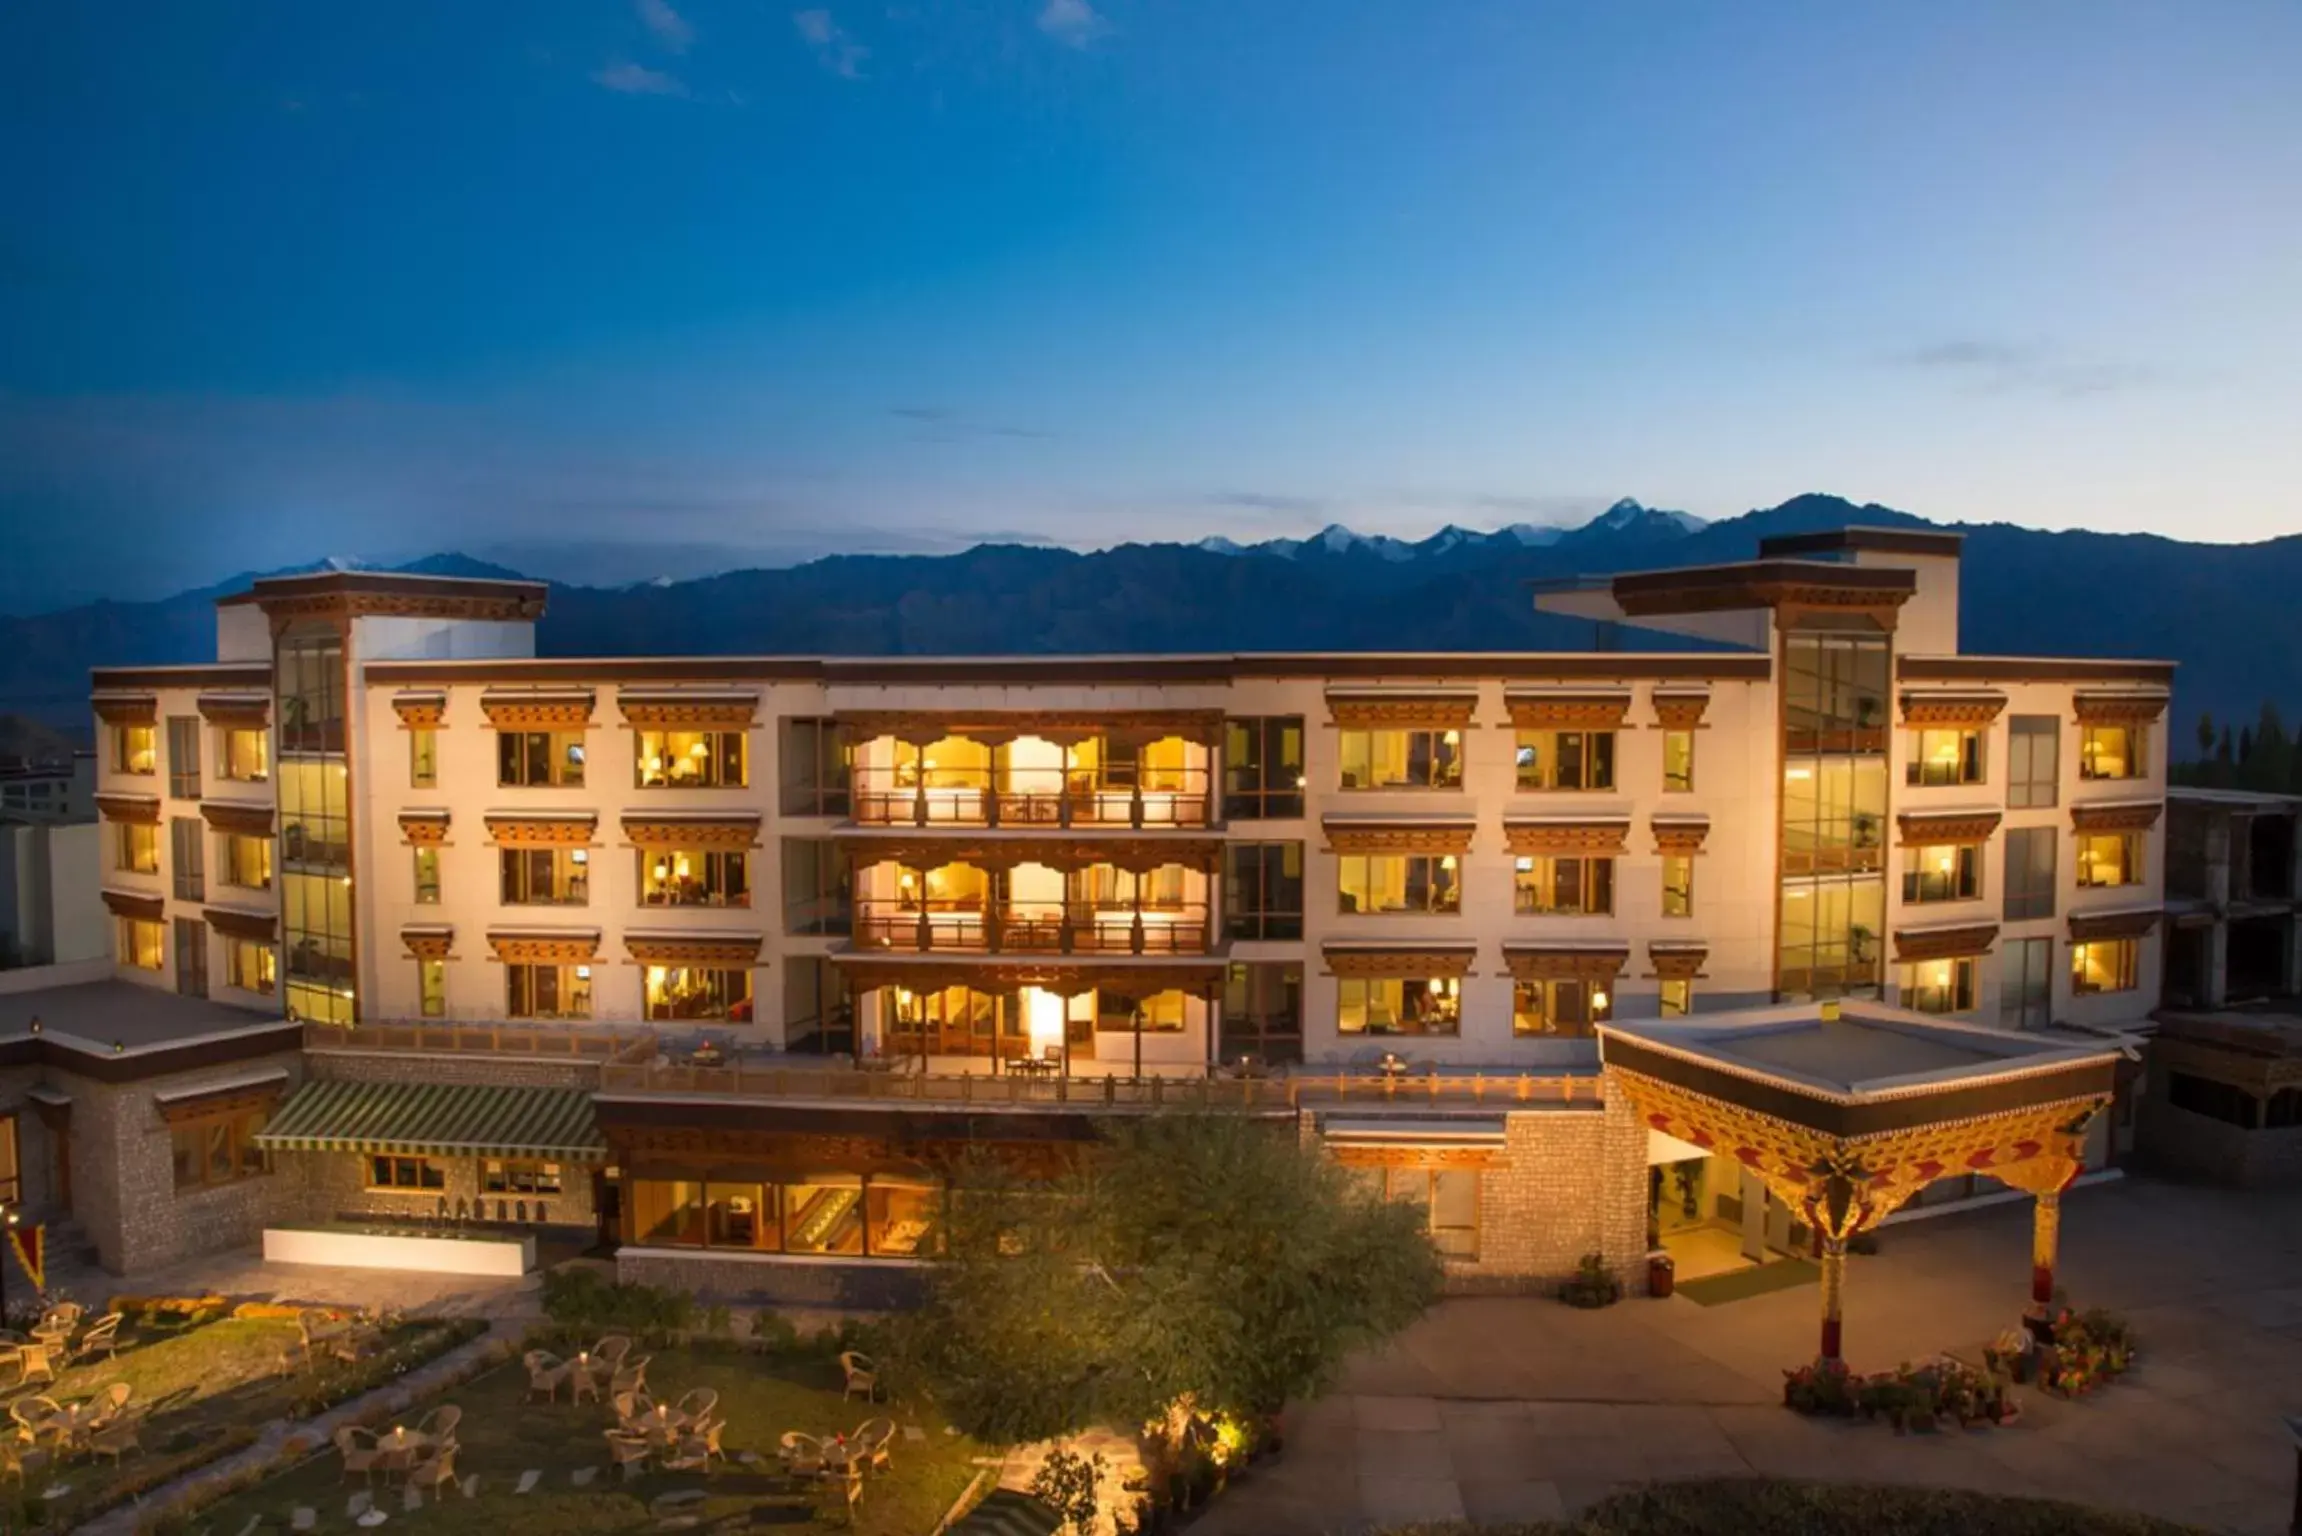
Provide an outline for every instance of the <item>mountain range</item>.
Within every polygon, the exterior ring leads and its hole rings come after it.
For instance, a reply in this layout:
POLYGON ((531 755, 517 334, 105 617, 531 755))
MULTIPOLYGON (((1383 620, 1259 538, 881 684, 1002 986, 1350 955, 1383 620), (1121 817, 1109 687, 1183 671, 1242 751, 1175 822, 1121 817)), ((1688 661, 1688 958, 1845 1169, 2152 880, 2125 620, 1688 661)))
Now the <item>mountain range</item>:
MULTIPOLYGON (((1414 542, 1331 527, 1306 539, 1129 544, 1089 553, 1040 546, 988 545, 940 556, 835 556, 799 566, 612 588, 555 585, 537 639, 542 654, 928 654, 1145 653, 1227 650, 1550 650, 1588 647, 1588 623, 1533 611, 1527 583, 1556 577, 1751 558, 1761 537, 1854 524, 1944 527, 1965 534, 1961 646, 1966 652, 2156 658, 2179 661, 2175 755, 2191 751, 2198 712, 2250 721, 2263 700, 2302 701, 2302 653, 2289 628, 2293 593, 2302 589, 2302 536, 2240 546, 2187 543, 2162 537, 1935 523, 1890 508, 1815 493, 1716 523, 1624 500, 1580 528, 1509 527, 1484 533, 1452 526, 1414 542)), ((0 709, 84 731, 88 668, 99 665, 179 663, 213 659, 213 598, 245 586, 253 574, 156 602, 94 604, 0 621, 0 709)), ((435 574, 510 577, 520 573, 453 553, 397 568, 435 574)), ((1685 649, 1687 641, 1624 629, 1623 646, 1685 649)))

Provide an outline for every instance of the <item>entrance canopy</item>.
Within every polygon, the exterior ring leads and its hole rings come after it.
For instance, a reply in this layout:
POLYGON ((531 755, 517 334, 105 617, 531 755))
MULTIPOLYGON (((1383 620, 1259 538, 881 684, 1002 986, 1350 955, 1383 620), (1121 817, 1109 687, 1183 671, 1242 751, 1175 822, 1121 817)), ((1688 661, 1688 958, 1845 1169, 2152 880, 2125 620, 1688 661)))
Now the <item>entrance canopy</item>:
POLYGON ((522 1157, 574 1163, 605 1162, 608 1146, 594 1119, 590 1093, 577 1089, 443 1084, 312 1081, 298 1088, 254 1141, 270 1150, 325 1151, 422 1156, 522 1157))
POLYGON ((1749 1010, 1700 1018, 1606 1022, 1598 1031, 1609 1086, 1625 1093, 1649 1128, 1744 1164, 1787 1204, 1819 1215, 1818 1231, 1841 1236, 1877 1222, 1937 1178, 1979 1171, 2033 1193, 2064 1188, 2081 1169, 2084 1130, 2111 1097, 2120 1045, 2016 1034, 1871 1004, 1849 1002, 1749 1010))

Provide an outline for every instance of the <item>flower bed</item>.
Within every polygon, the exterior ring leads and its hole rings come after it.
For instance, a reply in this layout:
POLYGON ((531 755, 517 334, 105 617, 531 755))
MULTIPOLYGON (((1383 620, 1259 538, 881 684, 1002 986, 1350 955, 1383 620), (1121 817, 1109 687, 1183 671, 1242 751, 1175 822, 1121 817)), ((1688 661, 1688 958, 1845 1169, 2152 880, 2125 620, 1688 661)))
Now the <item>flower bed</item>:
POLYGON ((2052 1318, 2043 1341, 2024 1329, 2008 1329, 1984 1352, 1993 1369, 2004 1371, 2014 1382, 2034 1382, 2044 1391, 2075 1398, 2094 1390, 2123 1374, 2134 1362, 2138 1342, 2125 1320, 2106 1309, 2095 1308, 2080 1312, 2065 1308, 2052 1318))
POLYGON ((2010 1423, 2020 1412, 2010 1395, 2011 1378, 1995 1370, 1982 1370, 1945 1358, 1923 1364, 1904 1363, 1889 1371, 1857 1375, 1840 1360, 1821 1359, 1785 1373, 1784 1406, 1806 1415, 1843 1417, 1888 1422, 1899 1433, 1930 1431, 1946 1423, 1964 1427, 2010 1423))

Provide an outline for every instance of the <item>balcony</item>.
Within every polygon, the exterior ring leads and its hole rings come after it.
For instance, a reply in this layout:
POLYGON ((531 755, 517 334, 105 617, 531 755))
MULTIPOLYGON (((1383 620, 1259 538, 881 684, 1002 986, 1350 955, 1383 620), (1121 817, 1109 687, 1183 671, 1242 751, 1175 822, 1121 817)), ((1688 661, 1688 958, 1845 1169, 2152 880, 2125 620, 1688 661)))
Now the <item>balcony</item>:
POLYGON ((916 827, 1001 828, 1054 830, 1083 829, 1204 828, 1216 822, 1209 775, 1204 770, 1179 770, 1148 784, 1119 786, 1056 782, 1044 784, 993 783, 993 777, 936 772, 927 783, 901 781, 906 777, 893 770, 857 768, 851 779, 852 820, 859 825, 916 827))
POLYGON ((1203 903, 1135 910, 1085 906, 1006 908, 940 903, 925 906, 866 901, 857 905, 852 934, 855 949, 960 954, 1204 955, 1219 952, 1208 909, 1203 903))
POLYGON ((530 1058, 583 1062, 652 1059, 657 1049, 658 1035, 648 1030, 618 1030, 577 1025, 510 1022, 453 1022, 445 1020, 411 1020, 354 1026, 308 1022, 304 1025, 304 1048, 311 1051, 471 1057, 530 1058))

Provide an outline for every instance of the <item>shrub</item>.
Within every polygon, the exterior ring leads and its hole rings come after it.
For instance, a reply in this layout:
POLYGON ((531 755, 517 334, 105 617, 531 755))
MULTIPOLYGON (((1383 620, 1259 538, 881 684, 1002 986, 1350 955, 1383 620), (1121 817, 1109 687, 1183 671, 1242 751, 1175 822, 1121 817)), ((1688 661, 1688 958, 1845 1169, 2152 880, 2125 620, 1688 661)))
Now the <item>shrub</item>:
POLYGON ((1085 1458, 1063 1448, 1050 1452, 1033 1477, 1028 1492, 1064 1518, 1065 1529, 1074 1536, 1086 1536, 1095 1529, 1099 1509, 1098 1488, 1108 1469, 1100 1452, 1085 1458))
POLYGON ((1584 1255, 1579 1262, 1576 1273, 1560 1286, 1560 1299, 1571 1306, 1588 1309, 1606 1307, 1620 1299, 1622 1287, 1606 1266, 1603 1256, 1595 1252, 1584 1255))
POLYGON ((590 1267, 565 1267, 545 1272, 541 1300, 546 1315, 557 1327, 595 1336, 606 1331, 635 1334, 648 1343, 660 1345, 693 1327, 697 1308, 692 1294, 639 1284, 615 1283, 590 1267))

